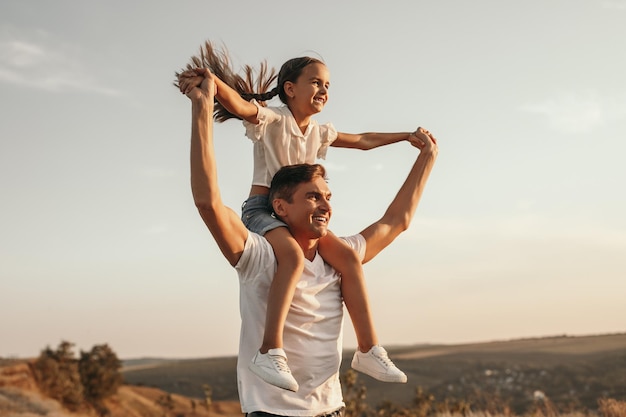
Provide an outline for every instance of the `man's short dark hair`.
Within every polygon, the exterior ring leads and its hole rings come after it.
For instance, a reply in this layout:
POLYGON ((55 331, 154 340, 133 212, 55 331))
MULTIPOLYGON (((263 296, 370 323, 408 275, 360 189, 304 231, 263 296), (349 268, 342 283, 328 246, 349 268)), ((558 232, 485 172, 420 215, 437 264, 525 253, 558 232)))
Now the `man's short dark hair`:
POLYGON ((295 190, 299 184, 309 182, 318 177, 320 177, 326 180, 326 172, 324 167, 319 164, 297 164, 282 167, 274 176, 270 185, 269 204, 271 205, 274 199, 279 198, 291 203, 295 190))

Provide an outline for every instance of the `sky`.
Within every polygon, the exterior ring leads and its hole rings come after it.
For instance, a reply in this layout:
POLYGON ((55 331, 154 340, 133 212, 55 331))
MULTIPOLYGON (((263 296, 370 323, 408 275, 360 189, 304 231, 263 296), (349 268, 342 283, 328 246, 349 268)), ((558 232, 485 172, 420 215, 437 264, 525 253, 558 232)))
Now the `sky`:
MULTIPOLYGON (((626 77, 626 0, 340 1, 156 1, 2 0, 0 7, 0 357, 32 357, 66 339, 82 351, 106 342, 122 358, 155 357, 180 358, 229 356, 237 353, 239 322, 237 277, 216 246, 194 207, 189 184, 190 102, 172 86, 175 74, 207 39, 227 46, 236 67, 265 61, 277 68, 290 57, 309 55, 324 59, 332 76, 328 104, 315 120, 332 123, 342 133, 411 131, 423 125, 438 138, 440 154, 410 229, 364 268, 380 342, 387 347, 426 343, 453 344, 556 335, 586 335, 626 331, 626 77)), ((366 151, 330 148, 325 162, 333 195, 332 231, 340 235, 355 234, 381 217, 418 154, 407 142, 366 151)), ((252 174, 252 148, 239 121, 233 120, 215 126, 219 180, 225 203, 237 211, 248 192, 252 174)), ((352 326, 346 321, 344 347, 356 346, 352 326)))

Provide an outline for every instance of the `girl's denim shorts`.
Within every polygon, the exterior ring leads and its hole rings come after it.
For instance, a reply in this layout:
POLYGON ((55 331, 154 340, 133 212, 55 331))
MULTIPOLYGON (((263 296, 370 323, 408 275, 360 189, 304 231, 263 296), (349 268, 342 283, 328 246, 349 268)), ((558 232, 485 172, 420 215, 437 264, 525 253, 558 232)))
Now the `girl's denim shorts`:
POLYGON ((252 195, 242 205, 242 221, 248 230, 263 236, 268 232, 279 227, 288 227, 285 223, 276 218, 269 206, 269 199, 267 195, 252 195))

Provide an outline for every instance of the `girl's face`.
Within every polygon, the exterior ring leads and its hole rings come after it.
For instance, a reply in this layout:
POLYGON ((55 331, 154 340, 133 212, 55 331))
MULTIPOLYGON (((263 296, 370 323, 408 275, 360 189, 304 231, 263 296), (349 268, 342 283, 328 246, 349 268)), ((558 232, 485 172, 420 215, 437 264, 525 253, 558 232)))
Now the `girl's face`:
POLYGON ((329 72, 326 66, 320 63, 313 63, 305 66, 295 83, 289 82, 285 83, 285 91, 289 99, 289 106, 292 112, 297 112, 304 115, 310 115, 318 113, 323 109, 328 99, 329 77, 329 72))

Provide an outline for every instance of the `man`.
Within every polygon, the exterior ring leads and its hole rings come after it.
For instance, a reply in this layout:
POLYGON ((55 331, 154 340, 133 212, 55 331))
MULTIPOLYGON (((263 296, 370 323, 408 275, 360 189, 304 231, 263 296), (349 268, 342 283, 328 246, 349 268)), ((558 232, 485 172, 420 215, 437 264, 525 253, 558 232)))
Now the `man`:
MULTIPOLYGON (((286 223, 305 255, 305 270, 296 290, 286 323, 284 349, 288 354, 293 375, 300 385, 298 392, 290 392, 265 383, 249 371, 247 365, 257 349, 263 334, 267 295, 276 266, 276 261, 269 243, 262 237, 247 230, 236 213, 223 204, 218 185, 212 134, 215 86, 210 73, 200 86, 187 93, 192 102, 191 179, 193 197, 200 214, 226 259, 238 271, 240 286, 240 310, 242 323, 238 362, 238 386, 242 411, 254 417, 271 415, 288 416, 339 416, 344 406, 339 379, 339 368, 341 360, 343 308, 340 290, 340 276, 317 255, 318 239, 327 233, 332 211, 329 201, 331 194, 325 179, 324 169, 319 165, 301 165, 284 168, 277 173, 273 182, 270 197, 276 215, 286 223)), ((373 258, 409 226, 438 153, 435 139, 421 127, 410 139, 412 145, 420 149, 420 153, 403 185, 382 218, 357 235, 346 238, 346 242, 357 251, 365 263, 373 258)), ((381 367, 387 366, 382 360, 381 367)))

